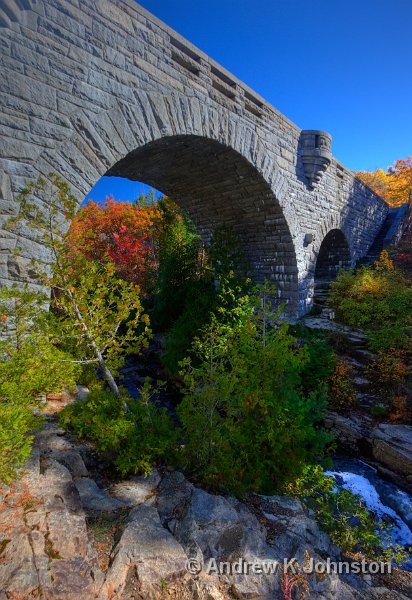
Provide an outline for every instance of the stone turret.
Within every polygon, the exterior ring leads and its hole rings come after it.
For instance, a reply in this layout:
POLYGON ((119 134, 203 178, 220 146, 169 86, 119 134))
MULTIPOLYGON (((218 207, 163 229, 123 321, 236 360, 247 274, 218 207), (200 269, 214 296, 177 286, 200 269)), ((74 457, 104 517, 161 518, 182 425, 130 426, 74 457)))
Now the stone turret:
POLYGON ((301 133, 301 154, 304 167, 304 171, 309 183, 311 190, 321 180, 322 174, 326 171, 332 160, 331 143, 332 139, 331 135, 324 131, 318 130, 303 130, 301 133))

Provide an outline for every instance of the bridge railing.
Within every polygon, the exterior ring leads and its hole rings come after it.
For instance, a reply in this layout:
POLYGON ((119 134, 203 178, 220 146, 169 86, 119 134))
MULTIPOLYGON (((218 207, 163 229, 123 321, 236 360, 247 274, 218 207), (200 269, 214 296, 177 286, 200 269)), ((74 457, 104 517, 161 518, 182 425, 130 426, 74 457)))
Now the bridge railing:
POLYGON ((223 68, 200 52, 196 52, 193 46, 182 38, 170 35, 170 55, 175 65, 184 70, 186 75, 194 79, 198 78, 208 86, 210 95, 218 101, 222 100, 231 102, 235 111, 241 108, 257 119, 267 118, 272 119, 277 115, 277 111, 251 90, 223 68))

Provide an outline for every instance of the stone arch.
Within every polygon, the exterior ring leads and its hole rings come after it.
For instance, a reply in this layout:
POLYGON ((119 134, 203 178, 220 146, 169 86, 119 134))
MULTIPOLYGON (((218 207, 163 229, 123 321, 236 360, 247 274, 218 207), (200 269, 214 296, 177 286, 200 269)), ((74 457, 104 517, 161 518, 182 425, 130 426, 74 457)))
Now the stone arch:
POLYGON ((139 147, 129 153, 110 168, 106 175, 126 177, 133 180, 143 181, 172 197, 190 216, 205 239, 209 239, 218 226, 225 225, 233 229, 241 240, 247 257, 258 280, 269 279, 276 283, 279 296, 294 313, 297 309, 297 265, 292 237, 281 207, 269 184, 249 161, 233 149, 212 139, 193 135, 176 135, 163 137, 139 147))
POLYGON ((317 257, 315 271, 315 279, 331 280, 335 278, 338 272, 343 268, 350 268, 351 264, 351 254, 348 242, 342 230, 338 229, 331 229, 323 240, 317 257))
MULTIPOLYGON (((306 312, 312 308, 314 303, 318 302, 320 296, 325 295, 328 287, 327 278, 319 277, 319 270, 316 274, 316 268, 318 264, 319 254, 324 252, 326 245, 322 245, 325 239, 332 240, 333 236, 331 232, 338 231, 342 234, 349 250, 350 262, 345 261, 345 267, 353 266, 353 259, 355 255, 354 244, 351 233, 350 225, 346 225, 345 221, 339 213, 332 213, 325 219, 320 224, 313 233, 312 241, 305 244, 306 256, 306 263, 301 272, 301 277, 300 286, 304 290, 305 304, 301 309, 302 314, 306 312)), ((329 282, 334 278, 329 277, 329 282)))
MULTIPOLYGON (((212 109, 201 105, 197 98, 183 98, 175 94, 164 96, 156 92, 145 92, 138 90, 136 94, 140 101, 134 107, 119 101, 111 110, 97 113, 83 108, 71 115, 71 132, 69 136, 41 150, 30 170, 30 177, 47 176, 51 170, 66 178, 81 200, 103 174, 122 176, 148 183, 179 201, 207 238, 219 223, 231 224, 244 242, 246 253, 258 278, 268 277, 276 282, 280 299, 288 304, 291 311, 296 313, 298 301, 297 265, 293 240, 298 226, 293 207, 286 199, 287 185, 274 160, 268 157, 263 144, 256 132, 244 122, 233 118, 225 108, 212 109)), ((29 280, 28 260, 42 252, 40 245, 31 239, 19 239, 18 244, 22 251, 18 266, 12 267, 13 279, 29 280)))
POLYGON ((344 233, 341 229, 335 228, 330 230, 323 239, 317 255, 314 276, 314 301, 318 304, 322 304, 328 290, 329 285, 337 276, 340 270, 346 268, 350 268, 352 264, 351 250, 347 239, 344 233))
MULTIPOLYGON (((290 311, 296 314, 298 301, 297 265, 291 232, 283 211, 270 185, 252 163, 232 148, 212 139, 194 135, 175 135, 162 137, 141 145, 119 159, 103 174, 127 177, 131 179, 143 181, 172 197, 187 211, 205 238, 209 238, 216 227, 222 224, 230 225, 238 234, 244 245, 246 255, 258 280, 267 278, 275 282, 278 289, 279 298, 287 304, 290 311)), ((40 174, 46 177, 51 170, 59 173, 76 189, 80 199, 100 175, 102 154, 95 145, 97 141, 84 116, 78 115, 78 122, 83 124, 83 135, 78 131, 72 138, 61 145, 58 153, 47 149, 37 158, 36 170, 31 173, 32 178, 40 174)), ((31 281, 30 259, 42 256, 47 261, 42 245, 27 230, 27 237, 22 236, 16 241, 20 256, 10 255, 9 272, 13 280, 31 281)), ((114 156, 109 145, 105 160, 113 160, 114 156)))

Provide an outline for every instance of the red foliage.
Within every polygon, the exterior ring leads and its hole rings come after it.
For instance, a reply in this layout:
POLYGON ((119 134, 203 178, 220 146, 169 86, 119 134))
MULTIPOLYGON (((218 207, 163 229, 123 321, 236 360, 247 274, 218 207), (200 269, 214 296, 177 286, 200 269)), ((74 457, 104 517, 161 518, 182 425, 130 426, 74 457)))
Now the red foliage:
POLYGON ((152 258, 150 238, 147 234, 142 234, 138 239, 134 233, 128 233, 127 228, 124 224, 118 233, 113 233, 113 244, 106 250, 114 263, 120 276, 129 281, 137 282, 142 285, 148 270, 154 267, 152 258))
POLYGON ((81 255, 89 261, 103 261, 112 260, 120 276, 128 281, 138 284, 144 292, 156 266, 156 247, 155 238, 157 238, 162 216, 162 212, 156 204, 140 207, 138 205, 126 202, 115 202, 114 197, 108 197, 105 203, 95 203, 91 201, 79 210, 73 222, 67 237, 69 255, 76 256, 81 255))

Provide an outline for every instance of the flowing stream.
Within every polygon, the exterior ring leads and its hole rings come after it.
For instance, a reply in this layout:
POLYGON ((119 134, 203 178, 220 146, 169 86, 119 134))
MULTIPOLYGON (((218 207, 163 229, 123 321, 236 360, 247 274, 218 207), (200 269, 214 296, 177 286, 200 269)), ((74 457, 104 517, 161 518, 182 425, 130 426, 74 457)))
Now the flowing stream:
MULTIPOLYGON (((386 542, 402 546, 409 550, 412 546, 412 497, 395 485, 381 478, 373 467, 360 460, 342 456, 334 459, 334 469, 326 472, 326 474, 335 478, 337 485, 360 496, 369 510, 374 514, 379 522, 384 522, 390 524, 390 530, 386 537, 386 542)), ((412 570, 412 551, 409 551, 409 559, 402 567, 408 570, 412 570)))

